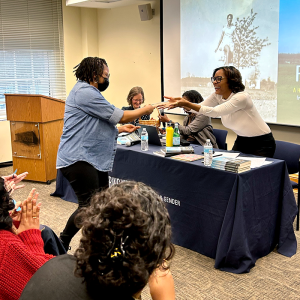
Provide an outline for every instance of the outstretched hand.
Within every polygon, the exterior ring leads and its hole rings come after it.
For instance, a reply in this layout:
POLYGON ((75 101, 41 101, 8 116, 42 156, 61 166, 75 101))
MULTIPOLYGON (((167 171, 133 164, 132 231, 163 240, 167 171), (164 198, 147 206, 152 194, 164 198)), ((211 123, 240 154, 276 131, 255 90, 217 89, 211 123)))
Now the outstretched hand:
POLYGON ((37 203, 37 199, 39 194, 36 191, 36 189, 32 189, 27 198, 22 204, 21 216, 20 223, 18 230, 18 234, 26 230, 33 229, 39 229, 39 215, 40 211, 41 203, 37 203))
POLYGON ((168 99, 168 102, 172 103, 179 102, 177 101, 184 99, 181 97, 174 97, 164 96, 164 98, 168 99))
POLYGON ((145 114, 149 114, 150 115, 153 111, 155 107, 156 106, 154 106, 150 104, 146 105, 143 107, 147 109, 146 110, 145 114))
POLYGON ((28 175, 28 172, 24 172, 24 173, 17 175, 13 174, 6 176, 2 176, 2 177, 4 180, 5 187, 7 191, 8 191, 10 195, 14 192, 13 191, 24 187, 24 185, 16 185, 20 182, 28 175))
POLYGON ((140 126, 136 126, 132 124, 126 124, 118 127, 119 133, 124 132, 132 133, 133 132, 140 128, 140 126))
POLYGON ((182 97, 174 97, 164 96, 164 98, 168 99, 168 102, 163 102, 159 105, 156 107, 161 108, 167 108, 168 110, 180 106, 179 103, 180 105, 179 101, 184 99, 180 98, 182 97))

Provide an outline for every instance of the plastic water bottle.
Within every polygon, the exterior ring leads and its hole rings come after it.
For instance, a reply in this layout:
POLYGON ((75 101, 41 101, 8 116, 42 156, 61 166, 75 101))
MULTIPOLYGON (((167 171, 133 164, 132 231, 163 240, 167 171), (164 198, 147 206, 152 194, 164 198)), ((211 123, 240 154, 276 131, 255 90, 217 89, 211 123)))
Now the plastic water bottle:
POLYGON ((180 146, 180 135, 178 127, 178 123, 175 123, 175 127, 173 135, 173 147, 178 146, 180 146))
POLYGON ((210 139, 207 139, 205 144, 204 147, 204 165, 207 166, 211 166, 212 162, 213 149, 212 145, 210 141, 210 139))
POLYGON ((148 134, 146 128, 143 128, 141 135, 141 150, 144 151, 148 151, 148 134))

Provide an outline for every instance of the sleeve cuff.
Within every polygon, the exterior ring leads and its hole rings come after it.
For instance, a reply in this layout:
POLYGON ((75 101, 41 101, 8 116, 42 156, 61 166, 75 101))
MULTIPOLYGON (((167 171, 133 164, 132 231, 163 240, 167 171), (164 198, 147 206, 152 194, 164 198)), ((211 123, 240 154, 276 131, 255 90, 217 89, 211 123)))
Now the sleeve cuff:
POLYGON ((44 243, 41 236, 41 231, 38 229, 31 229, 23 231, 19 234, 18 235, 18 236, 24 243, 28 247, 33 251, 39 253, 40 252, 44 253, 44 243))
POLYGON ((124 112, 124 111, 116 107, 115 108, 112 115, 111 116, 109 120, 109 122, 110 122, 115 125, 118 123, 119 123, 119 122, 123 116, 124 112))

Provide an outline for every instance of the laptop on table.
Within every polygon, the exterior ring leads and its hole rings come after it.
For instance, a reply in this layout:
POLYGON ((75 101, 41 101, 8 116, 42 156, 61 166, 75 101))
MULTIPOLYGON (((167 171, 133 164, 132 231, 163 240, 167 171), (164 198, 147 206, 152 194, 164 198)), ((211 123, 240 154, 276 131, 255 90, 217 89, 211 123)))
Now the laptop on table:
POLYGON ((161 140, 157 132, 157 128, 154 126, 144 125, 138 124, 136 125, 142 127, 138 129, 139 136, 141 136, 141 131, 142 133, 143 128, 146 128, 148 135, 148 143, 153 145, 164 146, 165 146, 165 142, 161 142, 161 140))

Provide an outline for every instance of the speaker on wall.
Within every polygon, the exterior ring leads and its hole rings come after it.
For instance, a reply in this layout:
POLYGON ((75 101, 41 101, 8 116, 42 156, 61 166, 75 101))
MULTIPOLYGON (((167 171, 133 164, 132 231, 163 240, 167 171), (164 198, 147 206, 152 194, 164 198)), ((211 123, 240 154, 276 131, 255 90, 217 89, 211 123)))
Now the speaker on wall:
POLYGON ((152 14, 151 4, 147 4, 143 5, 138 5, 141 21, 146 21, 152 19, 153 15, 152 14))

